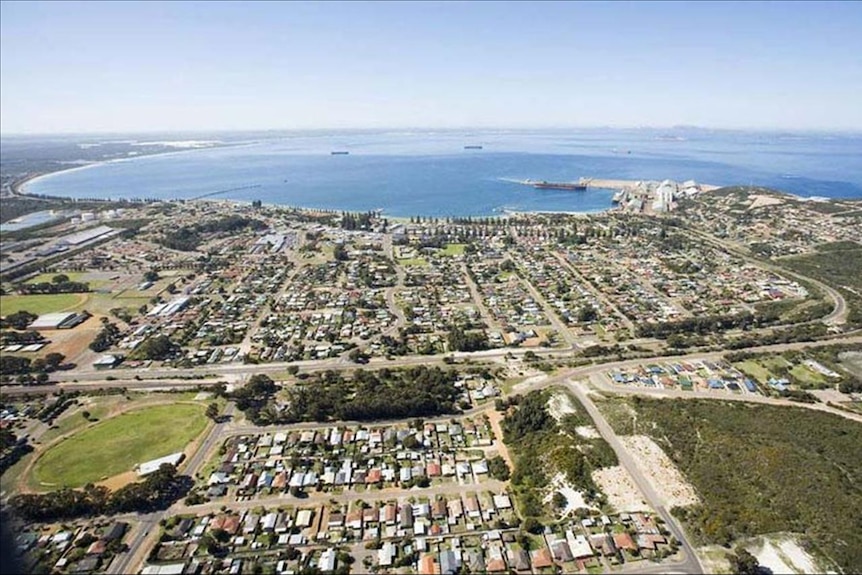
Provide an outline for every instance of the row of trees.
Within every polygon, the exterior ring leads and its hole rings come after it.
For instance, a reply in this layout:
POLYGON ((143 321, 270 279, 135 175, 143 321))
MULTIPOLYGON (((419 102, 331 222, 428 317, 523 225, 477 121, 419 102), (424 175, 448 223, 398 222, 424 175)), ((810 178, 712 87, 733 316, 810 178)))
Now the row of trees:
POLYGON ((40 294, 79 293, 90 291, 89 284, 85 282, 78 282, 70 281, 69 277, 63 274, 60 274, 53 277, 51 282, 29 283, 23 283, 16 286, 19 293, 23 295, 40 294))
POLYGON ((112 492, 106 487, 89 484, 81 490, 66 489, 42 494, 18 494, 9 500, 10 507, 20 517, 29 521, 52 521, 107 514, 138 512, 144 513, 166 508, 186 494, 191 488, 193 481, 188 476, 178 475, 175 466, 164 463, 159 469, 146 477, 143 481, 129 484, 112 492))
POLYGON ((6 354, 0 355, 0 375, 6 376, 39 374, 44 376, 43 380, 47 382, 47 374, 67 366, 64 365, 65 356, 60 353, 53 352, 48 354, 43 358, 37 358, 33 360, 24 357, 6 354))
POLYGON ((22 310, 8 315, 0 319, 0 328, 10 328, 19 330, 23 330, 39 316, 25 310, 22 310))

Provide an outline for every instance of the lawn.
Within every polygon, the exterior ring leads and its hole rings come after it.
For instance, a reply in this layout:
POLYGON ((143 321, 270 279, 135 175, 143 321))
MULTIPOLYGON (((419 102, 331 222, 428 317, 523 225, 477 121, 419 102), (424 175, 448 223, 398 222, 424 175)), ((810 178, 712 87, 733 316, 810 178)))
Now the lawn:
POLYGON ((793 381, 803 388, 808 389, 823 389, 831 386, 825 377, 814 371, 802 364, 800 364, 793 367, 790 371, 793 381))
POLYGON ((463 255, 465 250, 466 244, 461 244, 453 243, 451 244, 447 244, 446 248, 442 250, 441 255, 448 256, 456 256, 463 255))
POLYGON ((73 435, 45 452, 36 462, 30 482, 32 487, 56 489, 62 487, 77 487, 132 470, 135 465, 182 450, 203 431, 207 423, 202 405, 176 404, 141 409, 121 414, 73 435))
POLYGON ((428 266, 428 262, 422 258, 409 258, 407 259, 402 259, 398 261, 399 264, 405 267, 411 266, 415 266, 420 267, 428 266))
POLYGON ((49 294, 47 295, 8 295, 0 296, 0 315, 4 316, 24 310, 39 315, 55 312, 66 311, 76 311, 83 308, 88 298, 87 294, 49 294))
POLYGON ((746 374, 752 377, 760 383, 765 383, 773 376, 770 371, 762 366, 761 364, 754 360, 747 360, 732 364, 738 369, 739 369, 746 374))

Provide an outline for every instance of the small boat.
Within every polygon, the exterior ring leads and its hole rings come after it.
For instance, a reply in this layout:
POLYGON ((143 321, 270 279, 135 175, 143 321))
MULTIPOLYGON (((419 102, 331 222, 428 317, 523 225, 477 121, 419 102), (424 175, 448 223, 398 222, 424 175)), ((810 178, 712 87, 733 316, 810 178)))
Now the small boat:
POLYGON ((349 155, 349 151, 333 151, 332 150, 331 155, 349 155))
POLYGON ((464 148, 466 150, 482 150, 484 146, 480 145, 465 145, 464 148))

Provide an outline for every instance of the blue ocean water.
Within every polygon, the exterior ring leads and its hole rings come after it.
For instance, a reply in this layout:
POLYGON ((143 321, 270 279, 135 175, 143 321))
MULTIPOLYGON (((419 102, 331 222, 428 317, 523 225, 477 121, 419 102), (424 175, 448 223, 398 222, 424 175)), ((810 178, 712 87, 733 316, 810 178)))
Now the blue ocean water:
POLYGON ((583 177, 607 179, 662 179, 689 180, 718 185, 763 185, 798 195, 838 198, 862 198, 862 135, 752 133, 694 129, 650 130, 597 129, 538 131, 397 131, 282 134, 232 146, 121 160, 48 175, 28 183, 26 192, 71 197, 192 199, 203 196, 295 206, 355 211, 380 209, 391 216, 441 216, 492 215, 505 210, 589 212, 609 208, 613 190, 590 189, 586 191, 537 190, 515 182, 521 180, 573 181, 583 177), (332 151, 348 151, 350 155, 331 155, 332 151), (464 146, 478 146, 482 150, 465 150, 464 146))

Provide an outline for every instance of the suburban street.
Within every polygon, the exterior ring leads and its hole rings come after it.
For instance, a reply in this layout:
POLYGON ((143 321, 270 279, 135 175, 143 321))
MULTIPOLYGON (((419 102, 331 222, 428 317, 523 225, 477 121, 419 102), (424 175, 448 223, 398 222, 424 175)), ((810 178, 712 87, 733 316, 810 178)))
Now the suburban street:
POLYGON ((670 513, 662 504, 661 500, 648 479, 641 473, 630 454, 620 441, 604 417, 586 393, 582 384, 578 382, 568 382, 567 386, 577 398, 588 412, 600 434, 611 446, 617 454, 620 464, 626 469, 649 504, 661 517, 665 523, 667 528, 680 543, 685 555, 684 562, 674 565, 674 569, 686 573, 704 573, 703 568, 684 532, 670 513))

